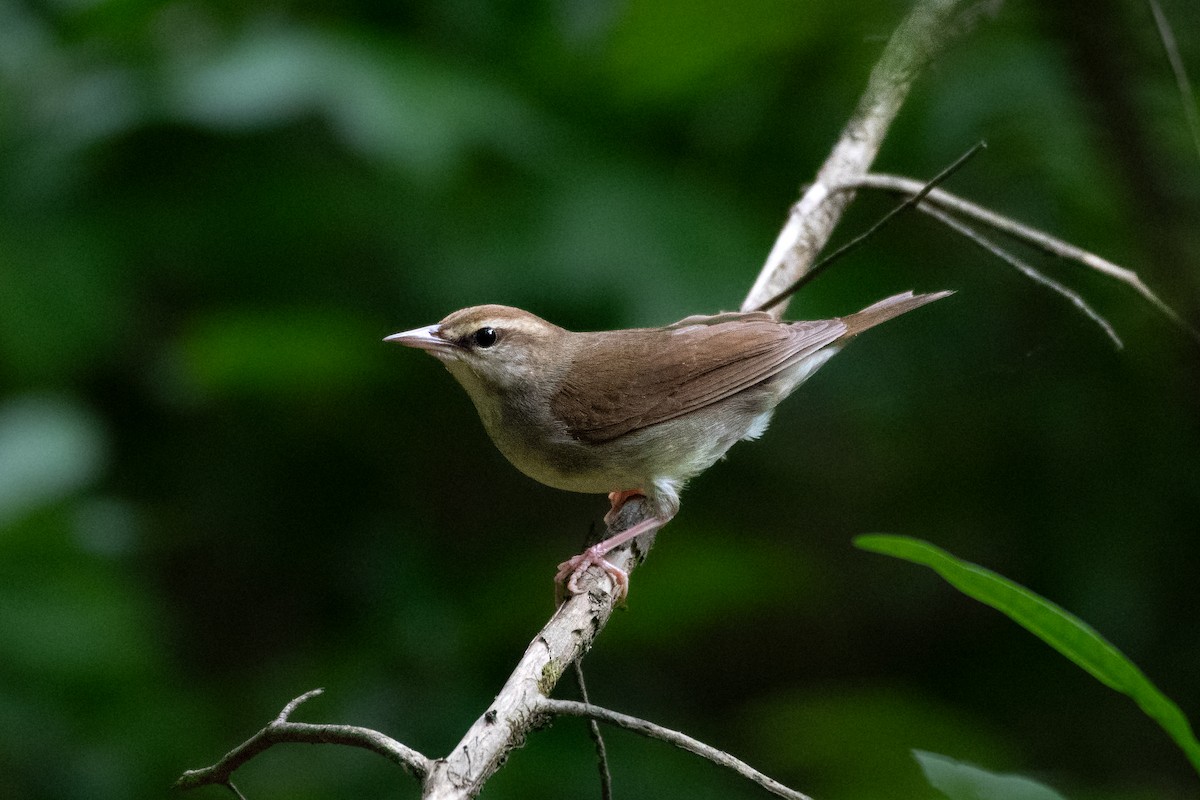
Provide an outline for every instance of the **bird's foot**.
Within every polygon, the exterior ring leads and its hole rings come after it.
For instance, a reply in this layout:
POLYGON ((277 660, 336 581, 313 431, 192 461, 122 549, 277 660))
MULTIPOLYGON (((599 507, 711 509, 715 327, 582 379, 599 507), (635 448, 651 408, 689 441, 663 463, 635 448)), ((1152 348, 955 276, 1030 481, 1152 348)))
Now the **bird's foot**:
POLYGON ((610 563, 605 557, 609 552, 637 537, 661 527, 666 521, 656 518, 648 518, 625 530, 588 548, 581 553, 561 563, 555 576, 557 600, 561 603, 567 594, 572 595, 581 593, 577 582, 580 575, 593 565, 598 566, 606 572, 613 581, 615 601, 619 603, 627 596, 629 583, 628 572, 610 563))
POLYGON ((604 521, 607 526, 611 526, 625 503, 631 498, 645 495, 644 491, 640 489, 634 489, 632 490, 614 491, 609 493, 608 498, 610 501, 611 507, 604 517, 604 521))
POLYGON ((628 593, 629 578, 626 571, 614 565, 603 557, 606 551, 600 550, 600 545, 596 545, 560 564, 555 578, 557 599, 561 603, 567 596, 581 593, 576 580, 592 565, 598 566, 605 571, 613 581, 615 602, 621 602, 628 593))

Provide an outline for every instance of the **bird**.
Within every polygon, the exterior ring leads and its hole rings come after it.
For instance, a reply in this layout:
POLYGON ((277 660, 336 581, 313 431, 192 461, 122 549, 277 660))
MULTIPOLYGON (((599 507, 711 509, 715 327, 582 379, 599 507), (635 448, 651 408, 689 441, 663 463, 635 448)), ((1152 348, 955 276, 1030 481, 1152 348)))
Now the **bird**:
POLYGON ((593 564, 610 574, 618 602, 628 594, 628 574, 604 558, 614 548, 666 524, 678 512, 683 485, 717 461, 737 442, 761 437, 776 407, 860 332, 951 294, 950 290, 917 295, 910 291, 889 297, 847 316, 811 321, 781 321, 761 310, 690 316, 663 327, 587 332, 570 331, 523 310, 505 305, 479 305, 455 311, 437 323, 387 336, 384 341, 423 350, 439 360, 468 394, 492 442, 517 470, 549 487, 574 492, 608 494, 611 507, 604 520, 611 525, 624 502, 641 495, 649 514, 641 521, 561 563, 555 577, 560 592, 579 593, 577 578, 593 564))

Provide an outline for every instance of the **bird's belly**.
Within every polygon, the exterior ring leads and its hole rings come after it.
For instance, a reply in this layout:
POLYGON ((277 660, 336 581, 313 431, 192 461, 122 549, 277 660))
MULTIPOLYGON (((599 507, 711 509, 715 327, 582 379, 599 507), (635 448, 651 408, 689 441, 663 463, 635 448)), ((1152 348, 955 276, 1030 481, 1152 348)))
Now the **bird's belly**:
POLYGON ((605 493, 640 487, 643 471, 618 453, 616 458, 607 458, 593 446, 571 441, 539 444, 534 448, 523 442, 506 441, 493 437, 498 448, 519 471, 531 478, 556 489, 584 493, 605 493))
POLYGON ((743 402, 716 404, 678 418, 636 430, 610 441, 585 443, 566 437, 534 443, 510 437, 511 428, 500 427, 489 432, 498 448, 517 469, 539 482, 562 490, 586 493, 600 493, 637 489, 645 490, 664 481, 679 485, 706 469, 722 457, 731 446, 742 438, 757 438, 765 429, 771 413, 756 403, 749 403, 743 402))

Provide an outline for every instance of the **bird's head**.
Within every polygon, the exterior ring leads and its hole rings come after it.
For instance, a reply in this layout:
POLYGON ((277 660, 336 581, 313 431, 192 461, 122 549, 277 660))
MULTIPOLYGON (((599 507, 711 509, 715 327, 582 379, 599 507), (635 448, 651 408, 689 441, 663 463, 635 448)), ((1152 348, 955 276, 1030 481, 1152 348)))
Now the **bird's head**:
POLYGON ((427 351, 443 362, 469 392, 474 388, 471 384, 477 381, 490 391, 502 391, 548 378, 558 354, 565 330, 526 311, 504 305, 481 305, 467 308, 454 312, 436 324, 391 335, 384 340, 427 351))

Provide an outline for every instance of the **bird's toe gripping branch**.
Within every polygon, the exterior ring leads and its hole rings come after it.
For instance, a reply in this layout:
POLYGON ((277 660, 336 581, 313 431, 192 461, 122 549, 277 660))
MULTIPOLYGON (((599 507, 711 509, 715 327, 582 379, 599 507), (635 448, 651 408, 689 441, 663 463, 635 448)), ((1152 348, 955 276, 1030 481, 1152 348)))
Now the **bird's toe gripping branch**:
POLYGON ((598 566, 613 579, 615 599, 620 603, 628 593, 629 578, 627 572, 608 561, 605 556, 614 549, 642 535, 655 530, 665 524, 665 520, 652 517, 642 521, 623 531, 588 548, 581 553, 561 563, 555 577, 559 599, 563 599, 565 595, 579 594, 578 577, 593 565, 598 566))

